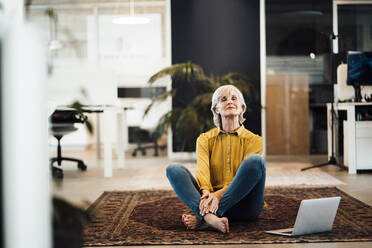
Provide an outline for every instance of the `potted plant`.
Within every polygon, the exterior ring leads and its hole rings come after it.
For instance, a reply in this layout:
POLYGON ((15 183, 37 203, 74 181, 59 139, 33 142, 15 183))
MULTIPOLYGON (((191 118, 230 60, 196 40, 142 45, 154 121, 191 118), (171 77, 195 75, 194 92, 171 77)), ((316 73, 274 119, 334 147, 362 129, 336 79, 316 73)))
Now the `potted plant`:
POLYGON ((245 73, 229 73, 220 77, 216 76, 207 76, 201 67, 190 62, 171 65, 165 68, 150 77, 148 82, 151 86, 160 78, 166 76, 170 76, 172 81, 172 89, 152 99, 145 111, 145 115, 150 111, 157 102, 165 101, 168 97, 172 97, 172 109, 163 115, 160 119, 156 127, 154 132, 159 136, 170 127, 172 128, 173 138, 173 152, 191 152, 195 151, 195 145, 197 137, 203 132, 205 132, 214 127, 213 118, 210 109, 213 92, 219 87, 223 85, 230 84, 234 85, 240 89, 245 99, 248 113, 254 108, 259 106, 259 96, 255 88, 251 82, 256 79, 252 75, 245 73))

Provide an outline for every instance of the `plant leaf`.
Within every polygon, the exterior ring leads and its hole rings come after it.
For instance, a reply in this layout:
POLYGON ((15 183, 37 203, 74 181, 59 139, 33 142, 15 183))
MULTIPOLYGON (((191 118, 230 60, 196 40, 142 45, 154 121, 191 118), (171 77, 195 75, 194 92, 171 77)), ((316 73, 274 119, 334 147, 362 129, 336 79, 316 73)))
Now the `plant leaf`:
POLYGON ((191 74, 193 77, 200 78, 204 78, 205 76, 203 69, 198 65, 187 62, 189 63, 185 63, 175 64, 165 68, 160 71, 149 78, 148 83, 152 84, 153 83, 160 78, 164 77, 165 76, 171 76, 172 79, 177 78, 188 78, 191 74))
POLYGON ((152 99, 151 103, 146 107, 143 117, 145 117, 151 109, 155 103, 156 104, 158 102, 162 102, 166 100, 169 96, 174 96, 175 92, 175 90, 168 90, 170 91, 166 91, 156 97, 152 99))

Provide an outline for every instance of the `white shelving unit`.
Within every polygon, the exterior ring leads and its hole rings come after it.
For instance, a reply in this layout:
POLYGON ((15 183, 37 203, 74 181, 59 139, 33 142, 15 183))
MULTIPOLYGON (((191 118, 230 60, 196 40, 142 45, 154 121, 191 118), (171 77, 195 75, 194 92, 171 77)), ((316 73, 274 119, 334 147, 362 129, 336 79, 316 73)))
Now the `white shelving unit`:
MULTIPOLYGON (((353 174, 357 173, 357 170, 361 170, 372 169, 372 121, 359 121, 359 118, 356 119, 356 107, 367 107, 372 108, 372 103, 368 103, 364 102, 360 103, 351 102, 349 103, 334 103, 334 111, 345 110, 347 113, 347 121, 344 121, 344 163, 349 169, 349 173, 353 174)), ((331 157, 332 143, 331 125, 328 125, 328 156, 331 157)), ((331 123, 331 103, 327 103, 327 119, 328 123, 331 123)))
POLYGON ((357 121, 355 126, 356 130, 356 168, 357 170, 361 170, 372 169, 372 121, 357 121))
MULTIPOLYGON (((356 170, 372 170, 372 121, 356 121, 355 124, 355 140, 356 166, 356 170)), ((348 138, 349 136, 347 132, 347 125, 348 125, 347 121, 344 121, 344 147, 348 147, 348 142, 349 142, 348 138)), ((344 157, 345 165, 348 165, 349 154, 347 148, 344 151, 344 157)))

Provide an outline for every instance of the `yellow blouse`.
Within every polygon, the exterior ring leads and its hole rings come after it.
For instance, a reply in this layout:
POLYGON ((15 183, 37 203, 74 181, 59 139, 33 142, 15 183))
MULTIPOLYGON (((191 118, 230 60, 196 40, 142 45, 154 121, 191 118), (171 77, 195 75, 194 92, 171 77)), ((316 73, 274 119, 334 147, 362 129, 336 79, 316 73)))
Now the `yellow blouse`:
POLYGON ((214 128, 207 132, 202 134, 198 137, 196 150, 197 156, 197 165, 196 180, 201 190, 206 189, 213 192, 225 187, 229 186, 239 167, 243 160, 252 154, 262 154, 263 145, 262 144, 262 138, 245 129, 243 125, 233 133, 227 133, 219 128, 214 128))

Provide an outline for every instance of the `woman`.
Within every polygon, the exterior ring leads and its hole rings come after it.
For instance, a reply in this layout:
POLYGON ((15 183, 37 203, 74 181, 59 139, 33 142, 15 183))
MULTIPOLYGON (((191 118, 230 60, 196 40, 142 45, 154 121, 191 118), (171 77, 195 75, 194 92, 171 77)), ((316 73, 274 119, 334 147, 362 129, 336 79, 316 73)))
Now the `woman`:
POLYGON ((198 137, 196 150, 197 158, 197 166, 196 179, 183 165, 173 164, 167 167, 167 176, 178 197, 192 210, 193 215, 182 215, 182 221, 188 229, 197 229, 204 221, 211 227, 223 233, 229 232, 229 220, 253 220, 261 213, 264 202, 263 197, 265 182, 265 161, 260 155, 262 151, 262 140, 260 136, 256 135, 244 128, 242 124, 244 120, 243 115, 246 109, 245 102, 241 92, 235 87, 231 85, 226 85, 218 88, 213 94, 211 109, 216 127, 198 137))

